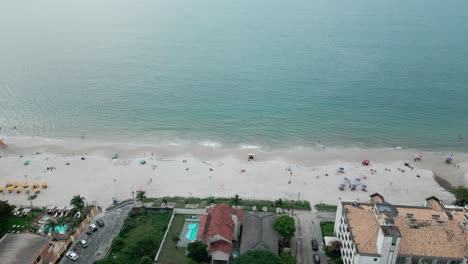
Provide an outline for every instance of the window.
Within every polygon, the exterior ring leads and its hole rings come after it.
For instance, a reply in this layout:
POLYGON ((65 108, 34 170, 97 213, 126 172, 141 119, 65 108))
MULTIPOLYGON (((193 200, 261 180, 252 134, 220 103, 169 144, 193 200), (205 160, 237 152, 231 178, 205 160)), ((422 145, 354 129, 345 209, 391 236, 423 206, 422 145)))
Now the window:
POLYGON ((437 262, 435 263, 440 264, 446 264, 449 262, 446 260, 437 260, 437 262))
POLYGON ((397 257, 396 263, 399 264, 405 264, 406 262, 406 257, 399 257, 401 256, 397 257))
POLYGON ((419 262, 421 259, 417 257, 413 257, 412 260, 411 264, 419 264, 419 262))

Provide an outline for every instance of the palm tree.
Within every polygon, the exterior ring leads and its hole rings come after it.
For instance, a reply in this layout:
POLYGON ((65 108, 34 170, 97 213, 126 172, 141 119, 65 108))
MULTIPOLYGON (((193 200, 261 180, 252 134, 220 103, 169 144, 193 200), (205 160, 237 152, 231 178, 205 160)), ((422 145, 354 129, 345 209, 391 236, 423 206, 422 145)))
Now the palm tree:
POLYGON ((136 192, 136 200, 140 202, 142 207, 143 205, 144 207, 144 199, 146 199, 145 192, 145 191, 140 190, 136 192))
POLYGON ((282 199, 281 198, 275 201, 275 206, 281 208, 282 208, 284 204, 282 199))
POLYGON ((166 197, 163 197, 162 201, 163 201, 164 206, 167 207, 167 203, 168 201, 166 197))
POLYGON ((81 195, 77 195, 73 196, 70 202, 70 205, 77 209, 81 214, 82 218, 83 216, 83 211, 85 204, 84 202, 85 198, 80 196, 81 195))
POLYGON ((51 233, 53 238, 56 238, 57 233, 58 233, 56 229, 60 225, 57 220, 51 218, 50 217, 44 226, 44 232, 47 233, 51 233))
POLYGON ((210 205, 215 203, 215 198, 213 196, 209 196, 211 197, 208 197, 208 202, 210 205))
POLYGON ((236 207, 240 204, 241 200, 238 194, 237 194, 232 198, 231 199, 231 204, 235 205, 236 207))

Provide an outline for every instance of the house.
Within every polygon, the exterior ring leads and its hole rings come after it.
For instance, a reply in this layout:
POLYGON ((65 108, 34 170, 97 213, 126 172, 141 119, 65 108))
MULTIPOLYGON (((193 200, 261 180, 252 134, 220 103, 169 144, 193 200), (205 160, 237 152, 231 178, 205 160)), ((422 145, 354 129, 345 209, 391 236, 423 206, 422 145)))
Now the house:
POLYGON ((49 263, 47 260, 51 258, 52 254, 53 245, 50 238, 28 233, 15 234, 7 233, 0 241, 0 263, 19 264, 34 264, 49 263))
POLYGON ((208 208, 206 213, 201 216, 199 227, 197 234, 197 240, 202 241, 208 246, 208 252, 212 259, 212 263, 229 263, 233 250, 233 243, 239 241, 240 232, 243 219, 243 210, 232 208, 228 203, 222 203, 208 208))
POLYGON ((334 234, 342 243, 341 252, 344 264, 372 263, 379 264, 395 263, 400 264, 466 264, 468 259, 467 253, 468 239, 468 214, 462 210, 447 210, 437 197, 430 197, 426 199, 425 206, 415 206, 395 205, 388 203, 380 194, 373 194, 368 203, 360 203, 353 201, 339 201, 334 230, 334 234))
POLYGON ((277 218, 277 215, 274 213, 260 212, 246 212, 244 215, 244 219, 242 231, 242 235, 240 247, 240 253, 241 255, 250 250, 268 250, 272 252, 276 255, 278 255, 278 236, 277 232, 273 229, 273 225, 277 218))

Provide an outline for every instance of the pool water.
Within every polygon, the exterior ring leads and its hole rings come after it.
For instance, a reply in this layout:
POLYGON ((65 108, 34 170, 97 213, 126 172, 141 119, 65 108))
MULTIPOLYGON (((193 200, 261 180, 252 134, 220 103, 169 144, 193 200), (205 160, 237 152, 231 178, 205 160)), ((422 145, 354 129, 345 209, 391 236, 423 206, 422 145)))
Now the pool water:
POLYGON ((185 238, 190 241, 196 240, 197 233, 199 228, 199 224, 197 223, 191 223, 187 225, 188 229, 186 235, 185 233, 185 238))
MULTIPOLYGON (((66 225, 60 225, 55 227, 55 231, 59 233, 59 234, 63 234, 68 230, 68 226, 66 225)), ((45 224, 43 228, 42 229, 44 233, 46 229, 47 228, 45 224)))

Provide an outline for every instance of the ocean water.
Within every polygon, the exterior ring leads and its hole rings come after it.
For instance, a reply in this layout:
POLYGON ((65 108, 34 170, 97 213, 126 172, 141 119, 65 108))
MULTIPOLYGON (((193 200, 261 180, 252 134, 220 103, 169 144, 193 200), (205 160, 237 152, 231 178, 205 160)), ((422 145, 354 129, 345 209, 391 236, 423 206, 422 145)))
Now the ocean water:
POLYGON ((81 1, 75 2, 46 0, 33 2, 17 1, 3 1, 0 12, 0 135, 31 135, 62 138, 75 137, 136 142, 153 142, 178 144, 191 143, 216 146, 309 147, 319 143, 328 146, 456 148, 466 150, 464 144, 468 139, 468 2, 463 0, 443 1, 430 0, 398 1, 277 0, 235 1, 201 0, 145 0, 139 1, 119 0, 81 1))

